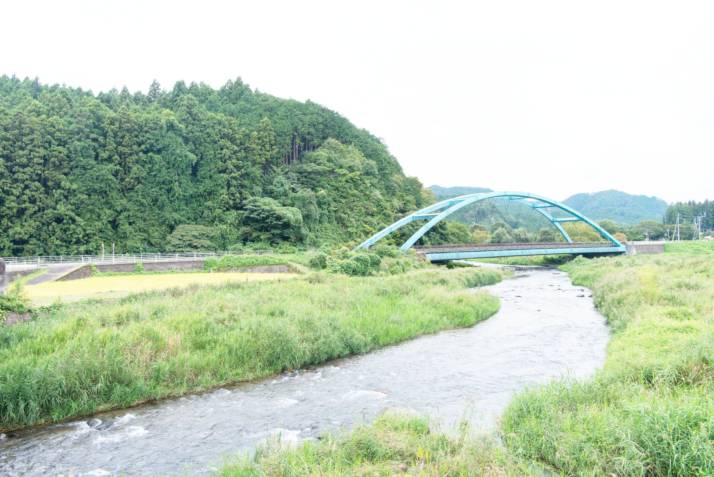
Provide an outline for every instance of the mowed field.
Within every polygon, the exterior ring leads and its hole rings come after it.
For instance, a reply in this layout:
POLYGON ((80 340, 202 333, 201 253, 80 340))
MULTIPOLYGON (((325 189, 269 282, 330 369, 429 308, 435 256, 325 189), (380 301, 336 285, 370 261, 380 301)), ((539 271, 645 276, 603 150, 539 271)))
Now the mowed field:
POLYGON ((57 302, 68 303, 90 298, 118 298, 133 293, 199 285, 216 285, 230 283, 295 278, 298 274, 291 273, 248 273, 228 272, 194 273, 178 273, 134 275, 97 276, 76 280, 47 282, 35 285, 26 286, 25 291, 34 306, 46 306, 57 302))

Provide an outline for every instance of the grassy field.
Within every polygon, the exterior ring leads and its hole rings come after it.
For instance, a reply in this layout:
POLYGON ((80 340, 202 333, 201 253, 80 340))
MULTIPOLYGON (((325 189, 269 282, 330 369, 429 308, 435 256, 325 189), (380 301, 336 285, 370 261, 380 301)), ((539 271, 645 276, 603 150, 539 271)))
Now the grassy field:
POLYGON ((583 382, 561 381, 517 395, 504 414, 500 431, 503 448, 489 439, 462 434, 456 438, 429 429, 425 420, 390 416, 352 433, 302 445, 295 449, 282 449, 274 445, 260 450, 254 459, 239 460, 224 467, 222 476, 283 476, 392 475, 543 475, 541 464, 556 474, 586 476, 714 476, 714 258, 714 243, 673 244, 664 255, 644 255, 595 259, 578 259, 563 266, 575 283, 592 288, 597 307, 605 314, 613 332, 604 369, 592 380, 583 382))
POLYGON ((86 301, 54 307, 42 312, 30 322, 0 327, 0 431, 115 408, 257 378, 379 348, 423 334, 472 325, 498 311, 498 299, 487 294, 470 292, 465 288, 494 283, 502 278, 499 272, 472 269, 440 270, 432 268, 394 276, 356 278, 314 273, 307 277, 281 281, 235 283, 211 287, 191 287, 133 295, 112 302, 86 301))
POLYGON ((210 273, 196 272, 180 273, 172 273, 122 274, 102 276, 97 276, 76 280, 46 282, 41 284, 25 286, 24 290, 33 306, 46 306, 57 302, 68 303, 86 299, 118 298, 134 293, 200 285, 220 285, 218 284, 293 278, 299 275, 288 273, 246 273, 216 272, 210 273))

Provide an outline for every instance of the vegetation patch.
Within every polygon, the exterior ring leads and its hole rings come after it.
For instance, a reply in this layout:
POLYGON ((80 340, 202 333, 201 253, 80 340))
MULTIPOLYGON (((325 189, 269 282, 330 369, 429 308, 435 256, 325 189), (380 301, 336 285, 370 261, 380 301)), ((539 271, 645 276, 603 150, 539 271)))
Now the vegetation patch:
POLYGON ((370 426, 362 426, 347 434, 328 435, 318 442, 306 442, 295 449, 284 447, 277 439, 260 449, 252 459, 246 458, 238 459, 226 465, 218 474, 223 477, 256 477, 261 476, 282 477, 305 476, 385 476, 402 475, 441 476, 465 476, 470 475, 487 476, 524 475, 533 469, 516 463, 491 439, 472 439, 466 426, 456 435, 450 436, 431 430, 429 422, 423 418, 387 413, 370 426))
POLYGON ((5 293, 0 293, 0 326, 11 321, 15 322, 18 317, 27 315, 30 311, 29 300, 23 289, 21 281, 17 281, 10 285, 10 286, 5 293))
POLYGON ((276 254, 241 254, 239 255, 227 255, 219 257, 213 257, 206 259, 204 268, 209 271, 231 271, 260 266, 288 265, 295 262, 300 263, 306 260, 301 254, 286 254, 282 255, 276 254))
POLYGON ((445 270, 425 269, 398 276, 354 278, 316 273, 307 279, 238 283, 212 287, 195 287, 132 295, 114 302, 87 301, 40 311, 32 321, 0 329, 0 428, 4 430, 77 416, 258 378, 354 354, 363 353, 424 334, 451 328, 470 326, 498 311, 497 298, 465 289, 473 284, 496 283, 502 275, 492 270, 445 270))
POLYGON ((583 383, 558 382, 516 397, 503 416, 504 441, 518 457, 546 462, 568 475, 669 476, 711 476, 714 468, 714 260, 701 250, 708 246, 696 243, 672 247, 669 254, 597 259, 593 260, 577 259, 564 266, 575 283, 592 289, 597 307, 603 312, 614 332, 604 369, 591 381, 583 383))

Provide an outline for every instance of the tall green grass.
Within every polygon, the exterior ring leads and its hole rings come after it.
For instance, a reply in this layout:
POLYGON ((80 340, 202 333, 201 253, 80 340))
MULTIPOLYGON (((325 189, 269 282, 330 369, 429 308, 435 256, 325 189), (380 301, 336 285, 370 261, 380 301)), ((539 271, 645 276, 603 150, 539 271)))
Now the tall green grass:
POLYGON ((702 240, 698 241, 687 241, 667 242, 665 245, 665 251, 668 253, 707 253, 711 254, 714 253, 714 240, 702 240))
POLYGON ((583 383, 560 382, 520 395, 511 404, 503 417, 503 430, 506 444, 518 457, 542 461, 569 475, 620 476, 714 476, 714 260, 698 246, 678 246, 669 254, 588 260, 578 259, 564 266, 575 283, 592 288, 597 307, 603 312, 614 332, 604 369, 591 381, 583 383))
POLYGON ((92 413, 99 410, 129 406, 147 400, 176 395, 265 376, 371 350, 439 330, 472 325, 498 311, 498 299, 487 294, 467 291, 465 287, 495 283, 501 274, 487 270, 442 270, 428 269, 395 276, 360 278, 315 274, 303 279, 183 289, 129 296, 117 302, 82 302, 43 311, 32 321, 8 327, 0 326, 0 431, 92 413))
POLYGON ((204 269, 211 271, 229 271, 252 267, 261 266, 288 265, 295 263, 306 264, 306 254, 245 254, 243 255, 226 255, 219 257, 210 257, 206 259, 204 269))
POLYGON ((372 425, 359 427, 349 434, 328 435, 318 442, 307 442, 294 449, 283 447, 279 442, 272 442, 258 451, 253 458, 239 458, 225 466, 218 474, 223 477, 292 477, 315 476, 325 477, 352 476, 391 476, 404 474, 426 476, 520 476, 530 472, 530 468, 516 463, 491 439, 471 439, 466 428, 462 428, 458 435, 449 436, 431 430, 428 421, 422 418, 389 413, 382 416, 372 425))

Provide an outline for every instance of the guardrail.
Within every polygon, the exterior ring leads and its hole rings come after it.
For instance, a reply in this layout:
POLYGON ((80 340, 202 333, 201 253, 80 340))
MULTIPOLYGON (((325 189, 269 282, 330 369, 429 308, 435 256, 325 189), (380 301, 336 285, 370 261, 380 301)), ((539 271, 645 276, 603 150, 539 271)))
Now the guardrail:
POLYGON ((70 264, 81 264, 85 263, 96 264, 130 263, 147 262, 157 262, 175 260, 192 260, 201 258, 216 257, 228 254, 242 254, 246 253, 255 254, 261 254, 269 252, 265 250, 258 250, 246 252, 230 252, 226 251, 208 252, 185 252, 163 253, 119 254, 93 255, 70 255, 48 256, 16 257, 1 257, 5 262, 8 267, 39 267, 47 265, 70 264))

